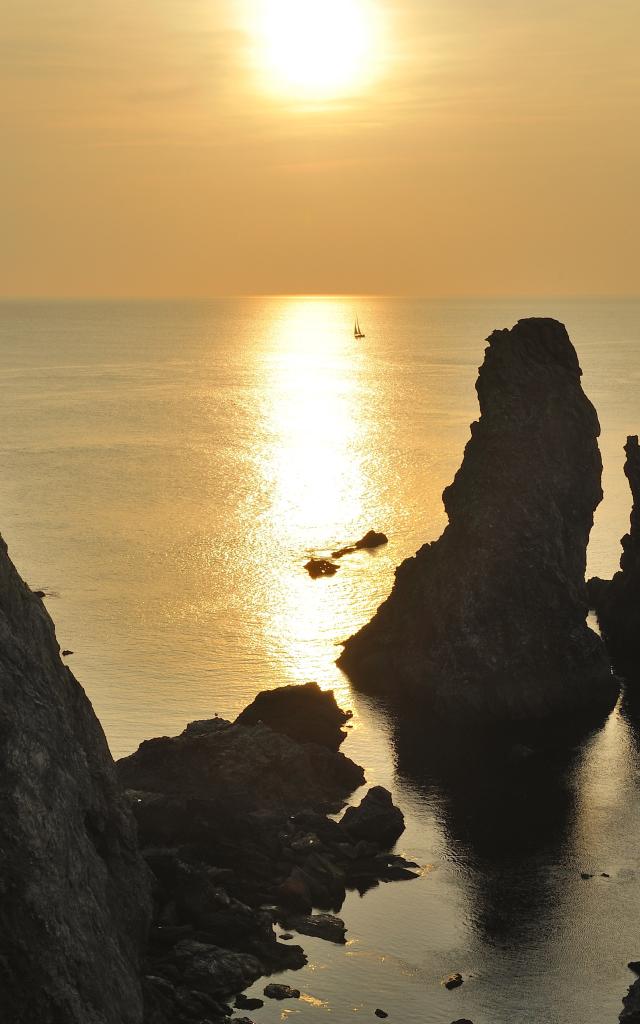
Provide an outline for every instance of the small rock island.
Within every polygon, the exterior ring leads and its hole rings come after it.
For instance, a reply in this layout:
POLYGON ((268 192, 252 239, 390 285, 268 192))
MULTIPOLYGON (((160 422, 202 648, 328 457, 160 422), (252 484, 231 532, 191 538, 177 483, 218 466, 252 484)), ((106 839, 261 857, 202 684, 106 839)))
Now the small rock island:
POLYGON ((450 521, 439 540, 426 544, 398 567, 392 592, 369 623, 347 641, 338 663, 361 690, 384 693, 405 704, 425 703, 450 717, 476 712, 503 719, 537 719, 560 713, 607 709, 614 704, 618 690, 602 640, 586 624, 588 604, 585 580, 586 550, 595 510, 602 497, 598 417, 583 391, 577 355, 564 326, 554 319, 521 319, 512 329, 493 331, 476 384, 481 416, 473 425, 460 469, 442 497, 450 521))

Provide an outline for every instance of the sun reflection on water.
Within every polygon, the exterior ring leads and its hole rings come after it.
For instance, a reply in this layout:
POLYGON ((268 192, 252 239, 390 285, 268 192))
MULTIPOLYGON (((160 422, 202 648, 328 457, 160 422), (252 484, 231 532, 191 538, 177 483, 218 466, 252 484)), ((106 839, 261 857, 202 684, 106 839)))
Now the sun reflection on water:
POLYGON ((337 699, 348 699, 349 686, 334 664, 337 623, 345 622, 344 637, 353 618, 354 591, 342 566, 335 578, 312 581, 302 567, 311 554, 330 555, 332 549, 358 537, 368 493, 362 456, 367 418, 362 416, 363 387, 355 368, 361 358, 352 335, 352 309, 348 299, 284 299, 274 317, 263 355, 268 398, 266 443, 259 460, 270 498, 265 514, 269 518, 268 532, 281 554, 282 570, 278 581, 277 598, 271 602, 266 627, 271 637, 278 639, 284 674, 301 681, 315 677, 321 686, 337 688, 337 699))

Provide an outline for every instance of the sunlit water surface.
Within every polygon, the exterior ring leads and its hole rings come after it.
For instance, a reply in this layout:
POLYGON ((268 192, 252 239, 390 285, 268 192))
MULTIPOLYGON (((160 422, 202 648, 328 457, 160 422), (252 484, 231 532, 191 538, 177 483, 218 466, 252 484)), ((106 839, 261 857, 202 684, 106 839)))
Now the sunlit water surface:
POLYGON ((262 1022, 370 1019, 377 1006, 404 1024, 444 1024, 464 1016, 479 1024, 602 1024, 616 1019, 629 977, 625 962, 640 957, 639 736, 636 716, 620 710, 557 764, 510 778, 487 778, 462 747, 418 766, 405 763, 401 742, 385 710, 355 694, 334 663, 340 641, 367 620, 390 589, 395 565, 446 525, 440 495, 457 468, 477 409, 474 382, 488 333, 527 315, 554 315, 567 322, 584 370, 584 386, 601 416, 605 492, 590 546, 590 571, 605 575, 615 569, 629 514, 629 494, 622 470, 624 437, 640 430, 640 302, 514 301, 439 303, 389 299, 293 298, 190 304, 6 304, 0 308, 0 526, 16 563, 33 588, 44 590, 63 645, 102 722, 115 757, 130 752, 146 736, 177 733, 193 718, 235 715, 260 689, 315 678, 356 713, 345 751, 365 766, 368 780, 391 787, 408 820, 399 848, 426 867, 421 879, 349 896, 343 910, 349 941, 345 949, 305 937, 310 966, 288 979, 304 991, 301 1002, 269 1003, 254 1016, 262 1022), (385 548, 346 557, 336 577, 312 581, 302 567, 307 558, 354 540, 370 528, 383 529, 391 540, 385 548), (448 993, 441 979, 455 970, 466 976, 463 987, 448 993), (355 311, 367 334, 362 342, 352 338, 355 311))

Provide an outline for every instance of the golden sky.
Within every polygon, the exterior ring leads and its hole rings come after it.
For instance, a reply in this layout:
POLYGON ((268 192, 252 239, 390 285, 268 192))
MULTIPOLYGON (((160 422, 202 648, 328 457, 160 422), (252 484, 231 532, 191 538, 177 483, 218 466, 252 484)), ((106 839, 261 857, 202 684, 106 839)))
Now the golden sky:
POLYGON ((247 293, 400 293, 421 295, 638 294, 640 263, 640 0, 227 0, 2 0, 0 119, 2 123, 0 289, 4 296, 199 296, 247 293))

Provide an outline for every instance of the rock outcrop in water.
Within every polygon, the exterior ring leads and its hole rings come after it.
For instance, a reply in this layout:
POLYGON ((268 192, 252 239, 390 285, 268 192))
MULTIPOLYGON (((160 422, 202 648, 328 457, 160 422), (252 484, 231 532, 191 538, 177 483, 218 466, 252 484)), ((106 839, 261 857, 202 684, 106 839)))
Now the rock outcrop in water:
POLYGON ((341 907, 347 888, 367 889, 380 882, 416 878, 412 865, 387 851, 404 828, 402 815, 387 792, 376 786, 362 813, 352 812, 365 831, 333 820, 327 812, 340 808, 346 795, 365 781, 362 769, 337 751, 347 713, 339 709, 332 694, 310 684, 261 693, 233 724, 220 718, 191 724, 180 736, 143 742, 136 753, 118 762, 118 772, 137 818, 141 845, 154 879, 154 914, 146 965, 148 1006, 155 1007, 146 1024, 184 1024, 222 1018, 225 1000, 265 973, 301 967, 306 961, 302 947, 277 941, 273 923, 334 941, 344 941, 344 922, 328 914, 311 914, 313 908, 333 912, 341 907), (305 723, 305 716, 318 714, 318 723, 305 723))
POLYGON ((552 319, 520 320, 513 329, 492 332, 476 385, 482 415, 473 425, 460 470, 442 496, 450 522, 439 540, 427 544, 398 568, 393 590, 369 624, 348 640, 338 663, 361 689, 388 693, 404 702, 426 701, 450 716, 482 711, 491 717, 527 718, 613 705, 617 689, 601 639, 586 626, 587 600, 584 577, 587 545, 595 508, 602 498, 598 416, 581 388, 579 360, 563 325, 552 319))
POLYGON ((301 967, 307 961, 301 946, 277 941, 274 923, 342 944, 346 925, 335 915, 311 911, 339 909, 349 887, 363 891, 383 881, 415 878, 414 866, 388 851, 404 824, 387 791, 376 789, 374 804, 384 815, 370 841, 327 816, 342 807, 346 796, 365 781, 362 769, 338 751, 350 713, 339 710, 334 697, 314 684, 261 694, 233 724, 220 719, 193 723, 179 737, 148 740, 115 771, 102 730, 81 687, 61 661, 52 623, 41 601, 19 578, 0 539, 0 1021, 15 1024, 226 1024, 233 1011, 226 1001, 265 974, 301 967), (138 822, 141 854, 131 807, 138 822))
POLYGON ((119 791, 112 761, 103 732, 81 687, 61 661, 53 626, 41 600, 20 579, 0 539, 0 1020, 51 1024, 139 1024, 143 1014, 139 966, 150 915, 149 872, 138 853, 134 821, 119 791))
POLYGON ((620 561, 620 569, 609 582, 596 577, 589 580, 588 587, 590 602, 597 614, 600 627, 615 668, 625 677, 636 678, 640 675, 640 446, 637 436, 629 436, 625 446, 626 460, 624 470, 630 485, 632 496, 632 507, 629 532, 621 540, 623 552, 620 561))
POLYGON ((352 717, 352 711, 343 711, 336 703, 333 691, 323 691, 315 681, 300 685, 295 684, 261 692, 248 707, 243 710, 236 720, 236 725, 254 725, 261 722, 272 729, 302 743, 316 743, 336 751, 348 734, 342 728, 352 717))

